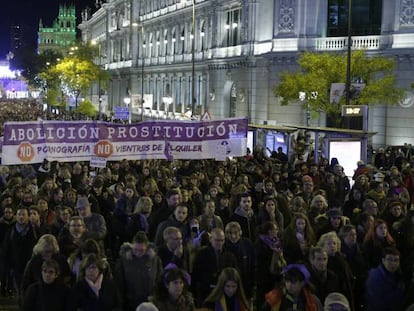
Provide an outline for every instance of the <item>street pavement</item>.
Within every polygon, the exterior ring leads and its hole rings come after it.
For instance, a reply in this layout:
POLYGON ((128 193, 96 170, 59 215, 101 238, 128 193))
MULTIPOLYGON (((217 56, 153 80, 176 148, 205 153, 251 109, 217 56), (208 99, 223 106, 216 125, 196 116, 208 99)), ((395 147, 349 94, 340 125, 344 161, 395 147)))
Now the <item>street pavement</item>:
POLYGON ((19 310, 18 306, 17 301, 13 298, 4 297, 0 296, 0 311, 17 311, 19 310))

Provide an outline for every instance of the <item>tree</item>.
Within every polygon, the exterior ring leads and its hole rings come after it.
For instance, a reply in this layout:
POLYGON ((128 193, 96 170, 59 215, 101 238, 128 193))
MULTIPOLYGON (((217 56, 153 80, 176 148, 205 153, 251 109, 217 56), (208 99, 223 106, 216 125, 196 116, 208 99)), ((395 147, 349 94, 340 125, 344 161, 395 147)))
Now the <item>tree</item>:
MULTIPOLYGON (((345 104, 346 95, 342 96, 339 104, 330 104, 330 89, 332 83, 345 83, 346 79, 347 61, 347 54, 304 52, 299 56, 298 63, 300 68, 298 72, 283 72, 281 75, 281 81, 279 85, 275 86, 273 90, 275 95, 281 97, 281 105, 287 105, 292 102, 298 102, 299 98, 299 92, 303 92, 307 94, 303 108, 309 109, 312 114, 319 113, 322 111, 334 116, 339 116, 341 110, 341 106, 345 104)), ((404 95, 404 91, 396 86, 396 78, 393 72, 395 64, 392 59, 379 56, 367 56, 365 51, 353 51, 351 55, 351 82, 358 82, 362 81, 366 86, 357 97, 351 99, 350 104, 367 105, 386 104, 390 105, 397 104, 401 101, 404 95)))
POLYGON ((61 87, 64 93, 68 95, 73 95, 75 98, 75 106, 77 107, 78 99, 81 93, 87 91, 91 86, 93 82, 99 79, 100 71, 100 67, 96 65, 90 60, 81 58, 75 55, 70 56, 66 57, 58 63, 51 70, 58 75, 61 83, 61 87))
POLYGON ((79 44, 79 45, 71 48, 67 56, 59 59, 53 63, 48 61, 45 70, 39 73, 36 78, 46 94, 56 94, 60 91, 62 94, 61 99, 61 103, 64 104, 64 97, 67 96, 74 97, 76 108, 81 93, 88 91, 94 82, 99 81, 102 88, 104 87, 109 78, 109 74, 98 65, 93 62, 93 60, 97 53, 96 48, 90 45, 79 44))
POLYGON ((82 101, 79 105, 75 110, 77 112, 81 114, 85 115, 89 117, 93 117, 96 116, 97 112, 96 108, 93 105, 90 100, 86 99, 87 100, 82 101))

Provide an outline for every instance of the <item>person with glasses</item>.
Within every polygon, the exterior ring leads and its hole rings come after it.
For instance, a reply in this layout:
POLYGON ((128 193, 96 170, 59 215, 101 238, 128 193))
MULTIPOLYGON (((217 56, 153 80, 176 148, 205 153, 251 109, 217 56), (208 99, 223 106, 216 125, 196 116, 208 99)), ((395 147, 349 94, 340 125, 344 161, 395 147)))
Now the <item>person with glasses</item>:
POLYGON ((79 215, 83 219, 86 228, 90 237, 94 239, 99 243, 101 248, 105 250, 104 244, 104 240, 107 234, 107 230, 106 223, 104 218, 101 214, 93 213, 91 209, 91 204, 86 197, 78 198, 76 209, 79 215))
POLYGON ((183 239, 181 231, 177 227, 168 226, 163 232, 164 243, 158 248, 157 253, 161 260, 164 268, 171 263, 175 264, 178 268, 183 269, 189 272, 190 262, 190 258, 189 251, 185 243, 183 243, 183 239))
POLYGON ((73 296, 74 308, 78 310, 95 310, 106 311, 119 310, 120 304, 120 300, 115 283, 108 268, 110 268, 106 260, 98 255, 93 253, 90 253, 83 258, 80 267, 80 273, 78 281, 73 288, 73 296))
POLYGON ((369 271, 366 283, 366 311, 377 311, 402 310, 402 304, 404 296, 404 289, 403 276, 400 270, 400 253, 396 247, 387 247, 383 249, 381 263, 376 267, 369 271))
POLYGON ((66 286, 58 281, 60 273, 60 266, 54 259, 47 259, 42 262, 41 267, 41 279, 38 281, 30 285, 25 293, 21 310, 26 311, 40 310, 45 311, 68 311, 73 310, 71 300, 72 298, 70 289, 66 286))
POLYGON ((75 251, 79 248, 84 241, 91 237, 87 231, 85 223, 82 217, 78 216, 72 216, 67 226, 62 229, 58 237, 59 246, 62 254, 67 258, 75 251))
POLYGON ((59 281, 69 286, 70 282, 71 276, 68 264, 65 257, 59 253, 59 248, 58 243, 56 239, 53 235, 49 234, 43 234, 39 239, 35 246, 33 248, 33 254, 31 258, 28 262, 25 269, 22 280, 21 287, 23 294, 27 289, 30 285, 41 280, 42 276, 42 265, 45 260, 52 259, 58 263, 60 272, 59 277, 59 281))

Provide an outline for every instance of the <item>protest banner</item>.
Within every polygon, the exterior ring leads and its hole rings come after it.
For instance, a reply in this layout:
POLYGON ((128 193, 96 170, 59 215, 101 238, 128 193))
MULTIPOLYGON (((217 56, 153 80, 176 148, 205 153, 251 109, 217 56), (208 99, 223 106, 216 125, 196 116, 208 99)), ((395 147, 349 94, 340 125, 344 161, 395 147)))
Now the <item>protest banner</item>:
POLYGON ((99 121, 44 121, 22 122, 6 122, 4 126, 4 137, 2 155, 2 164, 9 165, 18 164, 41 163, 44 159, 61 162, 88 161, 93 157, 100 157, 105 158, 109 161, 144 159, 221 159, 227 156, 242 156, 246 154, 248 122, 247 118, 231 118, 222 120, 206 121, 178 121, 172 120, 150 121, 133 124, 122 124, 99 121))

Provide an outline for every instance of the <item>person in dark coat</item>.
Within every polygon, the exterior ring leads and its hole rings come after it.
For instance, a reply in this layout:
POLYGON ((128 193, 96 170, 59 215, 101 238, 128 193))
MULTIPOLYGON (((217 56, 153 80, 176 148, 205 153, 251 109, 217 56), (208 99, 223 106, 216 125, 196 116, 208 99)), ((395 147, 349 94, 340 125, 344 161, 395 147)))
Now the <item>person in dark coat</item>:
POLYGON ((31 257, 33 248, 38 239, 38 234, 29 222, 29 213, 27 208, 21 206, 17 208, 16 219, 16 223, 8 232, 4 241, 4 251, 6 263, 11 269, 13 272, 13 279, 18 300, 21 301, 22 298, 20 288, 24 271, 27 263, 31 257))
POLYGON ((192 296, 188 289, 189 281, 189 274, 185 271, 178 268, 172 264, 168 267, 167 267, 159 281, 156 287, 153 295, 150 300, 159 310, 166 311, 174 311, 178 310, 183 311, 195 311, 195 304, 192 296))
POLYGON ((164 242, 158 249, 157 254, 160 258, 162 262, 162 266, 165 267, 169 264, 175 264, 179 268, 190 272, 190 255, 189 251, 187 247, 183 242, 182 233, 178 228, 170 226, 165 229, 163 233, 164 242))
POLYGON ((59 269, 59 265, 54 259, 48 259, 43 262, 41 268, 42 279, 39 281, 30 285, 25 293, 21 310, 24 311, 72 311, 73 309, 71 301, 72 299, 69 288, 57 281, 60 270, 59 269))
POLYGON ((124 311, 134 311, 139 304, 148 300, 153 293, 157 281, 161 276, 163 272, 162 263, 158 256, 153 253, 149 247, 149 241, 145 233, 141 231, 134 236, 132 243, 126 243, 121 247, 120 256, 116 264, 114 275, 117 287, 121 296, 121 305, 124 311))
POLYGON ((176 206, 172 215, 170 215, 168 219, 162 222, 158 225, 154 241, 157 246, 162 245, 163 241, 163 233, 166 228, 172 226, 177 228, 181 231, 183 240, 186 241, 190 236, 190 228, 187 221, 188 213, 188 207, 180 204, 176 206))
POLYGON ((236 208, 232 217, 230 221, 235 221, 239 223, 242 229, 242 236, 248 238, 252 241, 256 240, 255 239, 255 218, 254 211, 252 207, 253 202, 252 201, 252 197, 250 193, 246 192, 240 196, 239 204, 236 208))
POLYGON ((22 280, 21 287, 23 294, 28 287, 35 282, 39 282, 42 278, 42 265, 45 260, 53 259, 57 262, 59 266, 59 270, 58 281, 64 284, 69 286, 70 282, 71 276, 68 264, 65 257, 59 253, 59 247, 56 238, 50 234, 46 234, 41 236, 36 244, 33 248, 33 255, 27 264, 24 273, 22 280))
POLYGON ((273 289, 275 285, 282 280, 281 272, 286 263, 283 252, 283 246, 279 234, 279 230, 274 222, 266 222, 258 228, 258 238, 255 244, 255 249, 257 264, 257 268, 255 272, 256 294, 256 307, 259 311, 264 302, 265 294, 273 289))
POLYGON ((168 190, 165 196, 165 200, 161 206, 155 209, 155 200, 154 203, 154 209, 151 221, 149 223, 150 229, 149 236, 150 240, 153 240, 155 236, 157 230, 157 226, 162 222, 168 219, 169 216, 174 213, 175 208, 180 202, 180 192, 176 189, 168 190))
POLYGON ((351 225, 344 225, 339 232, 339 236, 341 240, 341 251, 351 270, 354 277, 354 287, 355 309, 360 311, 364 310, 365 305, 364 301, 365 283, 368 271, 368 266, 362 253, 360 247, 360 245, 357 240, 357 232, 355 226, 351 225))
POLYGON ((309 259, 310 265, 308 269, 311 275, 310 280, 314 287, 315 295, 321 300, 319 301, 324 301, 328 294, 332 292, 341 292, 342 287, 338 278, 334 272, 328 268, 328 254, 323 248, 319 247, 312 247, 309 252, 309 259))
POLYGON ((200 250, 196 255, 194 261, 192 275, 192 283, 193 293, 198 306, 201 306, 214 287, 223 268, 228 267, 237 268, 237 260, 233 254, 223 249, 225 239, 225 235, 222 229, 214 228, 211 233, 210 238, 210 245, 205 248, 200 250))
POLYGON ((104 260, 95 254, 91 253, 84 258, 81 263, 79 280, 75 285, 73 289, 73 293, 74 307, 81 310, 94 310, 107 311, 118 310, 120 306, 120 301, 116 286, 114 281, 110 275, 111 274, 104 270, 108 267, 105 260, 104 260))
POLYGON ((341 291, 347 298, 353 310, 354 308, 354 277, 350 268, 341 251, 341 241, 335 231, 331 231, 322 235, 319 240, 317 244, 318 247, 322 247, 328 254, 328 269, 335 272, 339 280, 341 287, 341 291))
POLYGON ((253 242, 248 239, 241 236, 242 234, 240 225, 236 222, 229 222, 225 228, 225 232, 226 240, 224 246, 224 250, 233 253, 237 259, 243 286, 244 292, 247 298, 251 298, 253 294, 253 290, 255 282, 253 275, 256 268, 256 257, 255 250, 253 242))
POLYGON ((370 270, 368 276, 366 283, 366 311, 393 311, 402 310, 402 305, 404 294, 404 286, 402 276, 399 269, 400 267, 400 252, 394 247, 388 247, 383 250, 382 257, 382 262, 377 267, 370 270))

